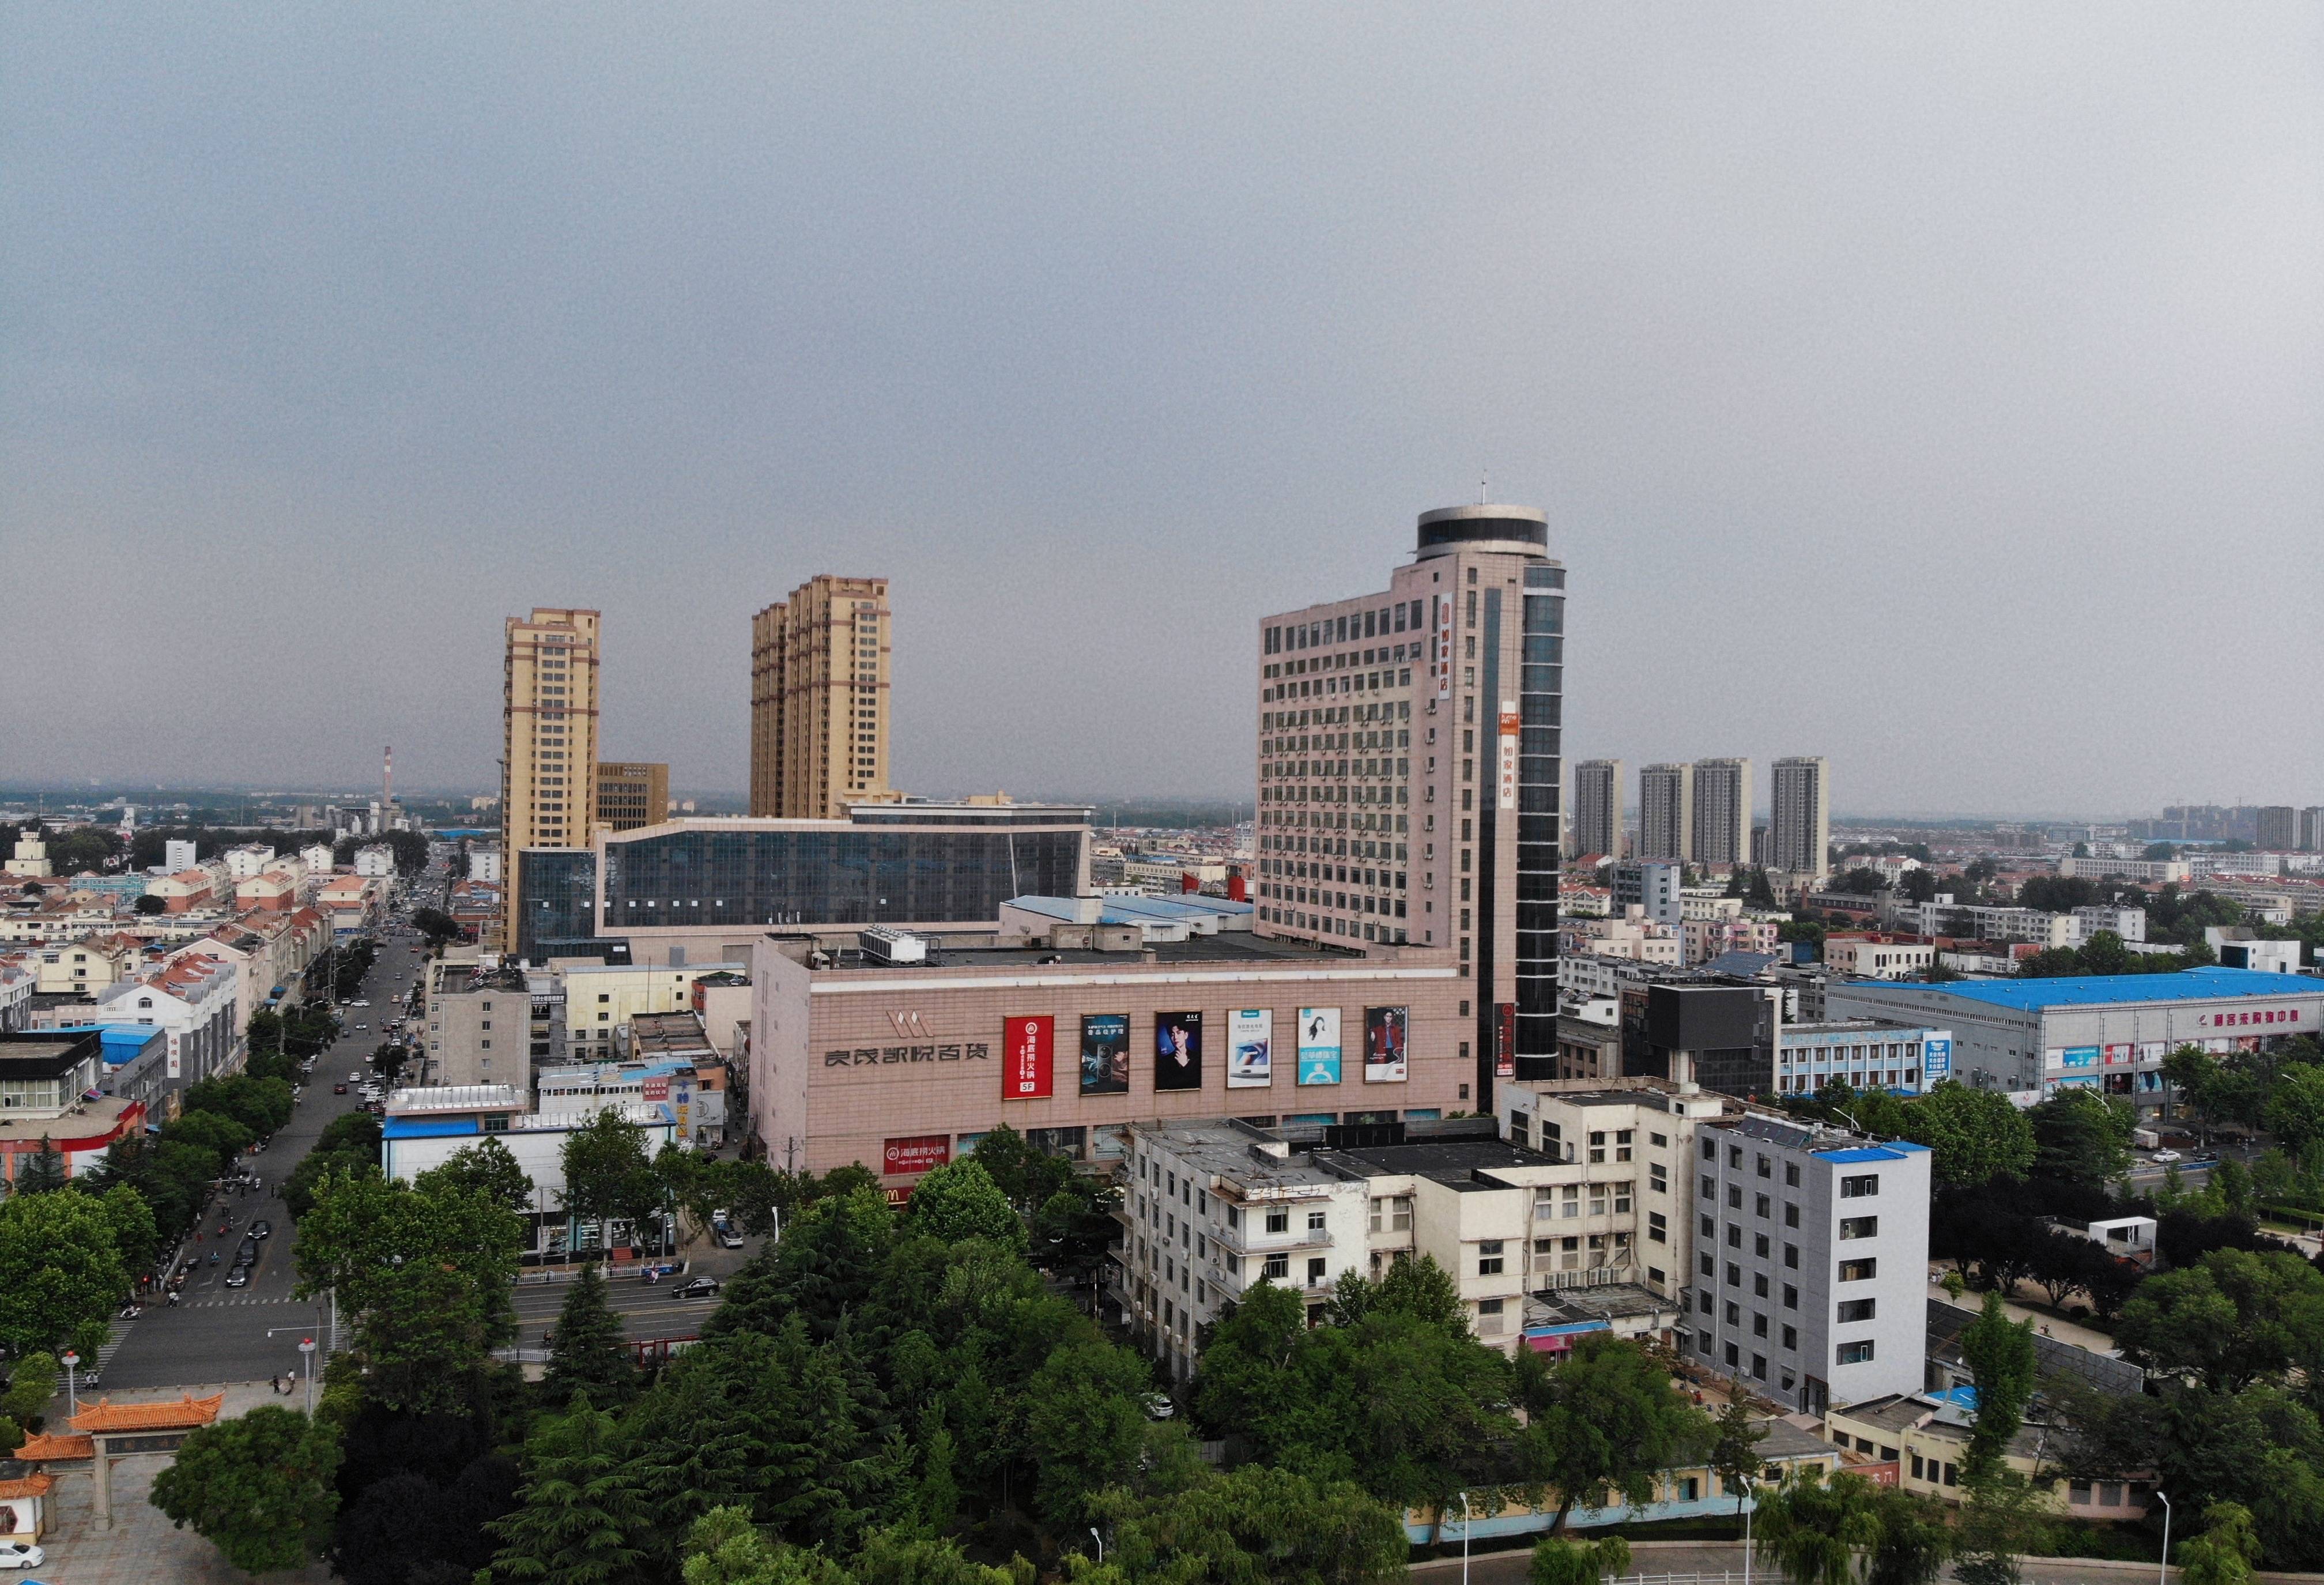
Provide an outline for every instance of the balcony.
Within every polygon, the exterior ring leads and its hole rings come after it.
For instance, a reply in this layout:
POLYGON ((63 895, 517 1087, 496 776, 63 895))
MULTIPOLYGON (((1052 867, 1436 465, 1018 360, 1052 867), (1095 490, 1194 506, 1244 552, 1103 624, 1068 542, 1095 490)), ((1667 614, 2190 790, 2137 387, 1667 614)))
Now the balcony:
POLYGON ((1273 1233, 1252 1233, 1247 1228, 1240 1230, 1222 1225, 1205 1230, 1222 1247, 1237 1255, 1259 1255, 1328 1248, 1334 1242, 1328 1229, 1314 1230, 1301 1229, 1273 1233))

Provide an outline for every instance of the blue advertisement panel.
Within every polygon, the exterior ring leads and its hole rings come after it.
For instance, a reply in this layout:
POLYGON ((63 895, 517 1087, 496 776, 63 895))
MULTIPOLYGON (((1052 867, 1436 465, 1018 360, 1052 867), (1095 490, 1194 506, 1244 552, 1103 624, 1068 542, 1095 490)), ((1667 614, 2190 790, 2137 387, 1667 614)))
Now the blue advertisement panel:
POLYGON ((2098 1064, 2100 1054, 2099 1046, 2091 1046, 2063 1048, 2061 1054, 2061 1065, 2070 1069, 2094 1067, 2098 1064))
POLYGON ((1932 1084, 1949 1076, 1951 1065, 1951 1038, 1948 1036, 1931 1035, 1924 1039, 1923 1069, 1925 1082, 1932 1084))
POLYGON ((1297 1063, 1297 1083, 1301 1085, 1339 1084, 1342 1080, 1341 1009, 1335 1008, 1303 1008, 1298 1009, 1297 1063))

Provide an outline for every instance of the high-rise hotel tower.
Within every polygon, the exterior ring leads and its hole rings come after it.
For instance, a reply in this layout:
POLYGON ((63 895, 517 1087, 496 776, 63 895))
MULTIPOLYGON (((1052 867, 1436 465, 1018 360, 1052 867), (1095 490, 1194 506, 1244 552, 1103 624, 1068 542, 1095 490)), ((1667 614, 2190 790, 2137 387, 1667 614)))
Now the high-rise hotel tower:
POLYGON ((1525 507, 1480 505, 1433 511, 1419 517, 1417 553, 1380 594, 1324 603, 1262 620, 1260 640, 1257 913, 1261 932, 1353 947, 1406 945, 1452 950, 1475 992, 1470 999, 1479 1110, 1486 1110, 1495 1077, 1555 1077, 1562 677, 1565 567, 1549 557, 1545 514, 1525 507))
POLYGON ((503 689, 504 742, 501 789, 504 950, 513 950, 516 934, 512 915, 521 890, 521 853, 528 848, 586 846, 595 823, 599 714, 599 613, 595 610, 534 608, 527 618, 506 618, 503 689))
POLYGON ((752 714, 750 813, 754 816, 845 819, 849 804, 882 798, 888 794, 890 639, 886 579, 821 575, 757 613, 752 623, 752 714))

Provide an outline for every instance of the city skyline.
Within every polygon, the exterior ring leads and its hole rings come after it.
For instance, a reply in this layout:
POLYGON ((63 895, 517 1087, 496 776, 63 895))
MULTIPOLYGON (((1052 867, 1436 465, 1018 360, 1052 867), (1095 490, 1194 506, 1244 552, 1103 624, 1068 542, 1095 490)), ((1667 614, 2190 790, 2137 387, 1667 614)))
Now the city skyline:
MULTIPOLYGON (((14 583, 55 603, 102 600, 106 641, 75 656, 77 709, 17 689, 0 708, 0 778, 367 779, 379 743, 394 742, 408 786, 489 786, 498 739, 490 682, 498 621, 535 604, 601 608, 619 641, 604 696, 624 754, 669 764, 680 788, 744 788, 749 701, 729 678, 752 612, 819 572, 880 568, 899 613, 891 781, 926 791, 1113 787, 1160 796, 1248 797, 1248 644, 1259 616, 1327 589, 1358 594, 1423 510, 1489 493, 1547 512, 1555 552, 1587 585, 1566 728, 1574 751, 1629 762, 1818 751, 1858 812, 2024 816, 2144 810, 2188 797, 2310 804, 2324 778, 2324 743, 2276 732, 2227 632, 2267 634, 2268 664, 2304 676, 2324 653, 2285 562, 2324 506, 2310 450, 2324 334, 2307 264, 2324 245, 2312 14, 2128 12, 2102 27, 1988 7, 1914 20, 1831 14, 1813 49, 1734 19, 1483 10, 1452 32, 1421 18, 1257 19, 1222 52, 1199 25, 1031 30, 955 16, 932 42, 853 17, 572 24, 558 72, 527 71, 549 39, 521 20, 374 14, 362 50, 254 21, 125 20, 97 5, 30 18, 11 53, 0 118, 18 179, 0 190, 16 332, 0 345, 0 535, 14 583), (157 690, 156 681, 231 634, 238 686, 157 690), (2171 665, 2094 641, 2169 622, 2171 665), (97 42, 151 28, 152 70, 119 69, 97 42), (1471 120, 1435 109, 1483 94, 1511 114, 1471 120)), ((48 622, 0 634, 0 666, 36 676, 57 654, 48 622)))

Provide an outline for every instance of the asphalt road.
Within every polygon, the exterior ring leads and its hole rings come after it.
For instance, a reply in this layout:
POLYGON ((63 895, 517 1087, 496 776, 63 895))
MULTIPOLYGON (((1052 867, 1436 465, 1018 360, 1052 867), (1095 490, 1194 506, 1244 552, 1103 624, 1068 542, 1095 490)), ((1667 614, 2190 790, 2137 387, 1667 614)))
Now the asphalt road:
MULTIPOLYGON (((624 1334, 632 1340, 693 1338, 723 1295, 682 1299, 672 1296, 676 1286, 686 1278, 664 1278, 660 1284, 649 1286, 634 1276, 616 1276, 608 1281, 608 1302, 622 1320, 624 1334)), ((546 1284, 521 1284, 514 1294, 520 1349, 533 1350, 545 1346, 545 1333, 551 1331, 571 1286, 568 1281, 546 1284)), ((706 1262, 698 1258, 693 1264, 693 1273, 701 1273, 706 1262)))
POLYGON ((254 1380, 299 1366, 301 1337, 323 1339, 328 1318, 327 1303, 300 1303, 290 1296, 295 1282, 295 1226, 271 1191, 281 1184, 332 1120, 361 1104, 352 1087, 346 1095, 332 1094, 332 1086, 366 1065, 422 957, 415 941, 390 937, 357 996, 373 1005, 341 1009, 346 1034, 320 1055, 290 1121, 258 1155, 243 1158, 265 1185, 257 1193, 231 1195, 204 1218, 201 1243, 187 1242, 186 1252, 204 1263, 184 1288, 179 1306, 150 1303, 135 1322, 116 1322, 102 1370, 105 1387, 138 1387, 254 1380), (273 1225, 246 1287, 228 1290, 223 1282, 235 1246, 252 1219, 263 1218, 273 1225), (221 1211, 235 1220, 223 1249, 216 1233, 221 1211), (215 1268, 206 1262, 214 1249, 223 1257, 215 1268))

